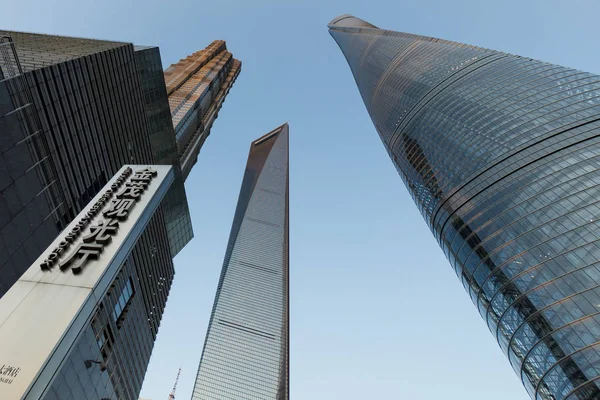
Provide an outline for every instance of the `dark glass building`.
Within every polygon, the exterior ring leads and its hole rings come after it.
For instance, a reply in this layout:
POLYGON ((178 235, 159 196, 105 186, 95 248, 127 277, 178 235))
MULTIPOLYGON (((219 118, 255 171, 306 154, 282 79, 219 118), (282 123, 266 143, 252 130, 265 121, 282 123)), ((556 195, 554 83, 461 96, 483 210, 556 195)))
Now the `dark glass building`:
POLYGON ((167 87, 158 48, 138 46, 126 43, 6 31, 0 31, 0 298, 4 295, 41 253, 89 202, 124 164, 173 165, 174 180, 158 208, 137 241, 107 296, 98 302, 97 314, 89 324, 81 345, 72 356, 78 358, 77 352, 94 354, 95 359, 104 363, 107 372, 88 379, 89 372, 79 360, 60 369, 47 399, 84 399, 75 375, 86 377, 79 381, 88 399, 109 398, 137 399, 174 275, 172 259, 193 237, 180 160, 184 161, 187 175, 228 91, 239 72, 240 63, 232 58, 222 41, 214 50, 218 52, 195 64, 167 87), (189 119, 185 151, 181 151, 180 125, 173 123, 172 115, 189 119), (171 109, 170 102, 179 94, 191 100, 181 104, 189 113, 171 109), (122 300, 126 300, 128 312, 114 319, 112 312, 122 300), (193 83, 194 89, 182 94, 193 83), (201 88, 201 97, 194 97, 201 88))
POLYGON ((252 142, 235 214, 211 317, 193 393, 191 399, 254 399, 289 400, 289 255, 288 124, 284 125, 252 142))
MULTIPOLYGON (((138 296, 132 297, 130 312, 117 326, 109 318, 118 296, 109 296, 99 304, 98 316, 88 325, 93 339, 82 351, 98 353, 108 372, 100 378, 109 383, 93 383, 119 398, 137 399, 174 275, 172 258, 192 237, 191 224, 159 53, 157 47, 135 47, 131 44, 25 33, 0 31, 0 182, 0 297, 8 290, 42 252, 124 164, 172 164, 176 179, 123 265, 114 290, 122 290, 128 280, 138 296)), ((71 370, 66 366, 63 387, 58 375, 54 383, 59 399, 83 399, 72 374, 87 369, 77 362, 71 370)), ((88 392, 87 397, 97 399, 94 392, 88 392)))
POLYGON ((600 400, 600 159, 600 76, 509 54, 435 38, 384 30, 352 16, 343 15, 330 22, 329 31, 344 53, 371 118, 397 170, 456 273, 533 399, 600 400))
POLYGON ((215 41, 206 49, 191 55, 163 71, 159 49, 127 43, 7 31, 0 32, 0 194, 0 297, 11 286, 39 254, 121 166, 128 163, 170 165, 175 166, 176 180, 162 205, 171 253, 173 258, 194 236, 183 181, 187 177, 229 91, 241 69, 241 63, 228 52, 224 41, 215 41))
MULTIPOLYGON (((171 164, 179 169, 179 162, 158 49, 137 47, 124 43, 15 32, 0 31, 2 42, 0 54, 0 126, 3 133, 1 160, 2 176, 0 214, 0 296, 9 288, 39 254, 89 201, 121 166, 128 163, 171 164)), ((193 237, 183 182, 181 178, 173 186, 164 204, 171 251, 173 256, 193 237)))
POLYGON ((180 166, 180 162, 174 128, 171 117, 171 112, 163 74, 161 57, 158 47, 134 46, 134 54, 143 97, 148 129, 148 135, 154 158, 155 163, 161 165, 174 165, 176 177, 175 182, 172 186, 163 203, 166 225, 172 257, 176 255, 193 237, 193 233, 185 189, 183 183, 183 178, 180 166))

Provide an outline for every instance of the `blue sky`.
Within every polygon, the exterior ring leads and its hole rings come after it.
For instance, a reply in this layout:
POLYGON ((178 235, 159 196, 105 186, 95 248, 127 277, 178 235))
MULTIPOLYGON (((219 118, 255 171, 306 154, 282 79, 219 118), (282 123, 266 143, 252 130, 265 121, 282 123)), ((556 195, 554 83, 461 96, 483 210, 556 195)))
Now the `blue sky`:
POLYGON ((295 399, 365 399, 526 400, 528 396, 441 252, 394 169, 368 117, 343 56, 326 29, 327 22, 341 13, 351 13, 383 28, 434 36, 518 54, 600 74, 600 53, 598 49, 600 2, 579 0, 479 1, 457 0, 347 1, 169 1, 5 0, 0 8, 0 28, 117 40, 160 46, 164 67, 218 39, 225 39, 234 56, 243 62, 242 71, 224 105, 186 186, 196 237, 175 259, 176 275, 141 396, 155 400, 167 398, 179 367, 183 367, 176 398, 190 399, 250 142, 283 122, 290 122, 291 308, 291 396, 295 399))

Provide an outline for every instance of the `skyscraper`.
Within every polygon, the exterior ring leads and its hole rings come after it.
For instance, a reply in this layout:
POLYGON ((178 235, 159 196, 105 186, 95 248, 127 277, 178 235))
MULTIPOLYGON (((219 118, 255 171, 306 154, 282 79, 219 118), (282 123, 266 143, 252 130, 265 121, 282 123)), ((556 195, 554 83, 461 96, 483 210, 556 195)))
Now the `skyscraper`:
MULTIPOLYGON (((105 362, 112 386, 119 385, 119 398, 136 398, 139 393, 174 275, 172 258, 192 237, 190 220, 158 49, 154 47, 136 47, 132 44, 26 33, 2 31, 0 51, 0 131, 0 164, 2 168, 0 194, 0 296, 4 295, 46 248, 124 164, 172 164, 175 177, 169 191, 132 249, 120 272, 121 281, 114 281, 115 290, 121 290, 129 278, 137 294, 132 300, 131 313, 117 326, 103 306, 88 327, 99 342, 88 346, 84 351, 102 354, 101 361, 105 362), (130 342, 135 339, 140 348, 131 347, 130 342), (118 382, 127 381, 126 388, 118 382)), ((109 297, 101 304, 111 308, 115 299, 109 297)))
POLYGON ((0 128, 4 134, 0 142, 0 297, 14 283, 30 264, 121 166, 128 163, 169 164, 175 166, 176 180, 162 205, 171 253, 174 257, 193 236, 183 179, 188 175, 233 82, 240 72, 241 63, 231 57, 223 41, 215 41, 205 50, 197 52, 163 72, 158 47, 137 46, 127 43, 7 31, 0 31, 0 128))
MULTIPOLYGON (((5 203, 0 208, 0 267, 1 295, 9 288, 39 254, 74 217, 121 166, 128 163, 153 164, 156 157, 169 160, 161 146, 165 138, 172 142, 171 149, 177 160, 172 128, 170 133, 161 131, 146 114, 154 109, 145 105, 145 99, 150 99, 142 86, 141 76, 152 77, 148 64, 138 63, 136 51, 132 44, 36 34, 1 31, 3 50, 0 54, 0 66, 4 79, 0 81, 1 104, 0 119, 3 135, 0 141, 6 150, 2 153, 2 199, 5 203)), ((168 110, 166 93, 163 93, 163 101, 168 110)), ((187 242, 191 237, 191 223, 187 235, 187 242)), ((140 51, 147 55, 149 49, 140 51)))
POLYGON ((251 143, 249 155, 231 231, 194 389, 192 399, 246 399, 289 400, 289 255, 288 166, 288 125, 284 124, 251 143))
POLYGON ((232 54, 227 50, 225 41, 215 40, 205 49, 194 53, 167 68, 164 73, 166 85, 183 175, 187 177, 196 161, 201 148, 208 135, 228 92, 235 81, 241 70, 241 62, 233 58, 232 54))
POLYGON ((435 38, 384 30, 348 14, 331 20, 328 29, 346 57, 366 107, 388 153, 418 207, 471 298, 533 399, 599 400, 600 396, 600 209, 597 202, 600 191, 600 76, 509 54, 435 38))
MULTIPOLYGON (((166 86, 158 47, 136 46, 126 43, 6 31, 0 31, 0 188, 0 298, 4 295, 58 235, 89 203, 124 164, 169 165, 173 167, 169 190, 146 224, 107 291, 98 299, 96 316, 83 328, 85 337, 67 359, 73 368, 64 365, 58 369, 52 387, 59 399, 82 399, 81 390, 91 375, 94 387, 106 389, 89 392, 90 400, 115 393, 118 398, 134 399, 138 396, 175 272, 172 259, 193 236, 183 179, 169 96, 181 89, 166 86), (72 375, 81 372, 80 353, 95 355, 93 360, 105 366, 106 375, 83 372, 79 387, 72 375)), ((204 91, 208 109, 201 108, 193 101, 183 104, 200 116, 190 137, 197 152, 201 144, 198 134, 205 137, 230 86, 228 71, 221 64, 214 77, 209 70, 205 80, 197 80, 200 86, 208 81, 211 90, 204 91)), ((186 176, 193 164, 186 155, 186 176)), ((188 83, 184 79, 177 86, 183 89, 188 83)), ((204 70, 196 65, 193 73, 204 70)))

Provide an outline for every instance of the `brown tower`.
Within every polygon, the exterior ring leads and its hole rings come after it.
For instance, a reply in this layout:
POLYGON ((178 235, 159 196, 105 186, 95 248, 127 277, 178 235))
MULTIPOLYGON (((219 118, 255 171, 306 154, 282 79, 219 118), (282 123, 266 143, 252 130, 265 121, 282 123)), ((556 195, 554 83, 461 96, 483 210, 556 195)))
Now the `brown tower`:
POLYGON ((232 54, 227 50, 225 41, 215 40, 205 49, 194 53, 172 65, 164 71, 164 75, 172 118, 175 131, 183 176, 186 178, 196 161, 200 150, 206 138, 210 133, 210 129, 227 94, 241 70, 241 62, 233 58, 232 54))

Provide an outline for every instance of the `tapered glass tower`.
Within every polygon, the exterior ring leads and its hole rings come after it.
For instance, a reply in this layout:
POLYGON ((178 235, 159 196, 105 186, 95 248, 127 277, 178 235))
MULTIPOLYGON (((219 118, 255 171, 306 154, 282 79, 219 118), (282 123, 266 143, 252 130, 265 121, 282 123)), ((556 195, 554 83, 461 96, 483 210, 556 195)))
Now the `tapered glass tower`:
POLYGON ((464 286, 533 399, 600 400, 600 168, 600 76, 526 58, 440 39, 384 30, 346 14, 331 21, 328 28, 345 55, 370 116, 392 160, 414 200, 464 286))
POLYGON ((285 124, 256 140, 252 144, 234 218, 206 339, 201 359, 192 399, 244 399, 289 400, 289 252, 288 177, 288 125, 285 124))

